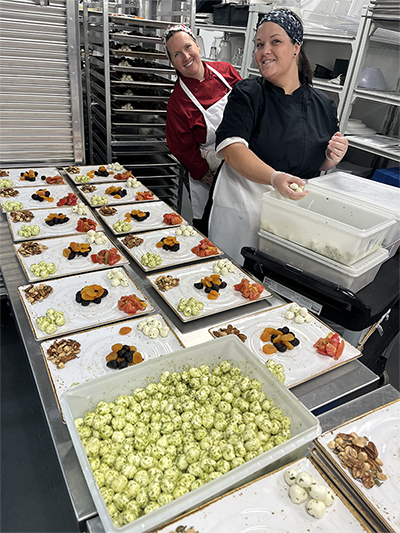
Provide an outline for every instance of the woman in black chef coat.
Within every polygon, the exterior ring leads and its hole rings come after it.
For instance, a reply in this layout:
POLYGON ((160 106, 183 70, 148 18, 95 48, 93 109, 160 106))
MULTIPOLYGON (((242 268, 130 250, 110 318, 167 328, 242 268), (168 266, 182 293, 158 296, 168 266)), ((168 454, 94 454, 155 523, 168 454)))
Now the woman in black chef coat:
POLYGON ((284 197, 296 200, 306 196, 306 192, 295 192, 296 185, 305 186, 303 179, 315 177, 322 170, 333 168, 346 154, 348 142, 339 134, 335 103, 322 92, 311 87, 312 73, 308 60, 302 49, 303 31, 301 22, 297 15, 285 8, 271 10, 260 22, 257 28, 255 57, 262 77, 242 80, 233 88, 225 110, 223 120, 217 131, 216 141, 217 153, 225 162, 222 166, 215 185, 209 223, 209 238, 237 261, 241 260, 240 251, 243 246, 257 246, 261 212, 262 195, 271 185, 284 197))

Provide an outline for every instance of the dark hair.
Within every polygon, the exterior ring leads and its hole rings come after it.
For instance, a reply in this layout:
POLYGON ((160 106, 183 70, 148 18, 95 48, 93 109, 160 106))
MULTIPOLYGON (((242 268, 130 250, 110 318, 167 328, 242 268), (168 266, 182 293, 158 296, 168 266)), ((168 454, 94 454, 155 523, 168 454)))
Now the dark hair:
POLYGON ((312 81, 313 73, 308 59, 302 47, 301 47, 298 58, 298 72, 299 80, 302 85, 305 84, 312 86, 312 81))

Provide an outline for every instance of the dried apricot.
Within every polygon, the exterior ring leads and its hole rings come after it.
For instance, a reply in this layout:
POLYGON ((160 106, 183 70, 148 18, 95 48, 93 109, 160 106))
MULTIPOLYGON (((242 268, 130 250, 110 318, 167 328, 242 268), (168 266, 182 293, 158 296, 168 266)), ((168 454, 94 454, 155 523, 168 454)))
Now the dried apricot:
POLYGON ((117 352, 123 348, 123 345, 120 343, 118 343, 114 345, 110 348, 114 351, 112 352, 117 352))
POLYGON ((271 339, 271 334, 265 331, 264 330, 260 337, 263 342, 269 342, 271 339))
POLYGON ((143 361, 142 355, 138 352, 135 352, 133 355, 133 363, 136 364, 137 364, 143 361))
POLYGON ((272 354, 277 352, 277 351, 276 347, 270 344, 265 344, 263 347, 263 352, 268 355, 272 354))
POLYGON ((117 358, 117 353, 113 351, 111 352, 106 356, 106 360, 109 361, 116 360, 117 358))
POLYGON ((132 331, 132 328, 128 327, 123 327, 119 330, 119 334, 122 335, 126 335, 132 331))

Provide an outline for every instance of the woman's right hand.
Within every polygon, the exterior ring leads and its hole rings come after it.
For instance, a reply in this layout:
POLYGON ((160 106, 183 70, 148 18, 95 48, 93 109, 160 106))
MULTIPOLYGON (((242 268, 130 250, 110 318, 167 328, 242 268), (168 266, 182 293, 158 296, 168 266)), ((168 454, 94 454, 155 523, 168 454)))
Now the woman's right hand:
POLYGON ((309 194, 309 191, 300 190, 290 186, 293 184, 297 184, 297 186, 303 188, 306 184, 306 182, 296 176, 291 175, 280 171, 276 171, 272 173, 270 180, 272 187, 278 191, 280 195, 286 198, 293 200, 299 200, 305 197, 309 194))

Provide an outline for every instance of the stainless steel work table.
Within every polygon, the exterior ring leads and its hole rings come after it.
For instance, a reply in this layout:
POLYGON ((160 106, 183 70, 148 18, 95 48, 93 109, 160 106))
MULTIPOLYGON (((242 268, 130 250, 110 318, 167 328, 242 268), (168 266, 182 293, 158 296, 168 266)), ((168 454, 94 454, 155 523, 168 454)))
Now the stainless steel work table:
MULTIPOLYGON (((6 217, 2 215, 0 219, 0 264, 13 313, 26 351, 52 437, 57 455, 76 516, 78 523, 88 522, 88 528, 97 514, 78 461, 66 425, 62 422, 43 358, 40 350, 39 343, 35 340, 16 287, 28 283, 15 254, 6 217)), ((361 395, 370 390, 378 377, 358 361, 356 360, 291 389, 310 411, 327 406, 352 394, 361 395)), ((208 329, 218 324, 252 313, 281 305, 285 302, 276 296, 263 301, 184 324, 179 319, 150 285, 145 274, 133 260, 126 268, 133 279, 154 304, 155 312, 160 312, 166 317, 186 346, 197 344, 211 339, 208 329)), ((109 237, 115 242, 115 237, 106 229, 109 237)), ((102 531, 96 525, 92 531, 102 531)))

